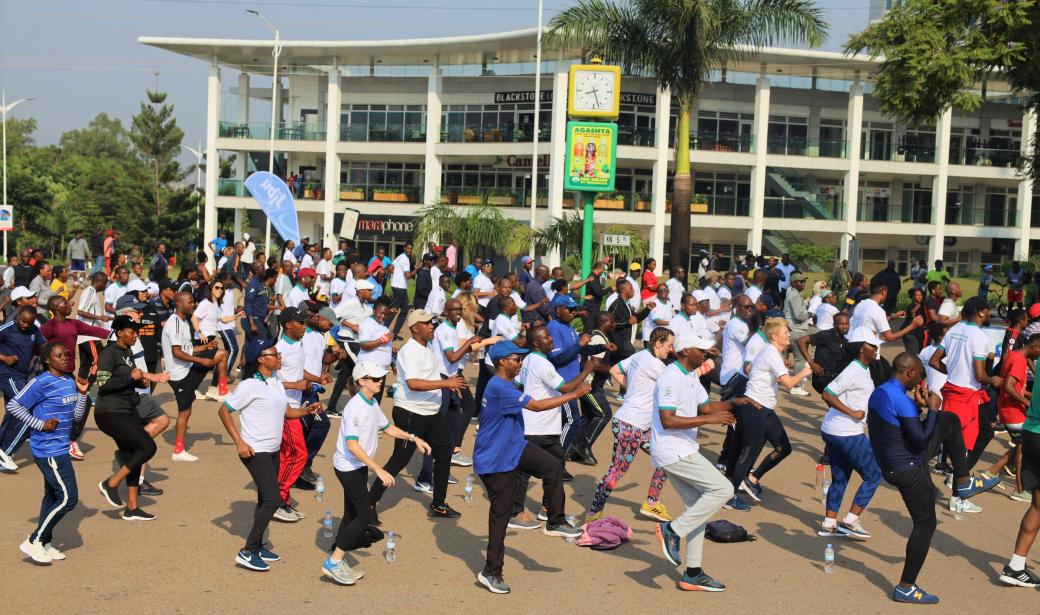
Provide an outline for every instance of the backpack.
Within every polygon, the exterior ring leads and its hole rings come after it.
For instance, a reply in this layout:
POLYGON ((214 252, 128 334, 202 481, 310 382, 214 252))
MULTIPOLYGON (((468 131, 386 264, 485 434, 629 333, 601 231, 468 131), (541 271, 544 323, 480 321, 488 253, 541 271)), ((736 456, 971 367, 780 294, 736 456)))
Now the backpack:
POLYGON ((621 520, 611 515, 586 524, 582 527, 583 533, 581 537, 577 539, 576 544, 589 547, 595 550, 611 550, 632 539, 632 530, 621 520))
POLYGON ((748 533, 745 528, 725 520, 716 520, 708 523, 706 529, 705 535, 708 539, 718 543, 730 543, 752 541, 756 539, 754 535, 748 533))

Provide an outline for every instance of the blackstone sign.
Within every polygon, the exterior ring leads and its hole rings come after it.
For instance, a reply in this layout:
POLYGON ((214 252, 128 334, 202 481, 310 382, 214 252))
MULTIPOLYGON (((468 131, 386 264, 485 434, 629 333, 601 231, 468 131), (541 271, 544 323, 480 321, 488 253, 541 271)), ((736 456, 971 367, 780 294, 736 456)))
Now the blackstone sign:
MULTIPOLYGON (((494 103, 531 103, 535 102, 535 97, 533 89, 532 91, 520 91, 498 92, 494 93, 494 103)), ((657 99, 656 94, 646 93, 622 92, 620 96, 620 103, 628 105, 639 105, 652 106, 656 105, 657 99)), ((553 90, 542 90, 540 96, 540 102, 552 102, 553 98, 553 90)))

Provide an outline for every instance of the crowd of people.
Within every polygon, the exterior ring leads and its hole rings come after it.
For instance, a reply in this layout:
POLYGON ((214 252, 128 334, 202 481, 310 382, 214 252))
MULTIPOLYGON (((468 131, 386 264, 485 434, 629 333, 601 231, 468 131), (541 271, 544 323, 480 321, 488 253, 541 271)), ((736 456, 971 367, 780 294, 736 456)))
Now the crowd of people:
POLYGON ((496 271, 491 259, 458 260, 458 246, 428 245, 420 256, 409 242, 393 259, 382 249, 366 260, 345 240, 336 247, 290 241, 268 256, 245 235, 234 242, 222 231, 196 259, 174 271, 161 243, 145 269, 143 260, 95 263, 82 236, 69 242, 68 261, 53 265, 38 249, 12 256, 3 274, 6 321, 0 328, 0 388, 7 408, 0 429, 0 469, 17 472, 16 454, 25 440, 46 484, 37 526, 19 548, 41 565, 67 557, 55 547, 55 528, 79 499, 73 461, 85 458, 77 443, 92 411, 97 429, 115 442, 117 471, 97 483, 103 499, 129 521, 153 521, 139 498, 163 495, 147 478, 147 464, 157 453, 156 438, 174 422, 173 462, 197 462, 188 428, 193 405, 203 399, 219 402, 219 416, 258 492, 252 527, 234 562, 262 572, 280 558, 264 539, 272 519, 291 524, 306 517, 293 493, 325 485, 315 459, 334 430, 333 471, 343 490, 343 516, 322 570, 336 582, 351 586, 364 576, 345 556, 383 540, 380 500, 418 451, 423 458, 412 489, 432 495, 426 513, 435 520, 460 517, 447 500, 453 466, 472 467, 489 499, 487 562, 476 579, 492 593, 510 592, 502 571, 507 528, 581 539, 599 524, 624 522, 608 516, 608 501, 641 449, 655 468, 638 515, 654 522, 663 557, 682 570, 677 583, 682 590, 718 592, 726 588, 702 566, 706 524, 722 509, 745 513, 768 503, 767 478, 793 451, 780 410, 782 394, 803 398, 817 392, 828 409, 818 426, 830 475, 818 535, 868 541, 864 515, 882 481, 898 489, 913 522, 902 575, 889 596, 897 602, 925 604, 939 601, 917 584, 936 525, 934 473, 947 477, 948 506, 959 514, 983 512, 974 497, 999 485, 1001 471, 1014 478, 1013 499, 1030 502, 1001 583, 1040 587, 1040 578, 1024 561, 1040 527, 1040 407, 1032 398, 1035 359, 1040 356, 1040 304, 1011 310, 1003 343, 995 348, 984 331, 991 309, 983 293, 966 299, 940 261, 932 271, 911 273, 907 292, 893 262, 871 279, 839 263, 830 278, 812 284, 785 253, 780 259, 748 256, 736 262, 701 251, 693 277, 680 265, 661 282, 654 258, 619 268, 607 257, 582 278, 523 257, 514 271, 496 271), (580 524, 571 524, 565 512, 564 484, 572 479, 567 463, 601 466, 592 449, 609 427, 614 449, 580 524), (988 469, 975 468, 997 430, 1007 430, 1014 445, 988 469), (710 462, 698 442, 698 428, 725 425, 725 440, 710 462), (671 483, 685 508, 673 516, 660 499, 671 483), (542 494, 531 515, 526 499, 531 476, 542 480, 542 494), (381 433, 394 440, 386 463, 375 461, 381 433), (163 384, 172 388, 174 408, 157 402, 154 391, 163 384), (849 507, 842 508, 853 472, 862 479, 849 507), (464 437, 473 422, 478 430, 469 455, 464 437), (881 349, 896 341, 904 348, 890 360, 881 349), (382 408, 384 396, 392 399, 389 419, 382 408))

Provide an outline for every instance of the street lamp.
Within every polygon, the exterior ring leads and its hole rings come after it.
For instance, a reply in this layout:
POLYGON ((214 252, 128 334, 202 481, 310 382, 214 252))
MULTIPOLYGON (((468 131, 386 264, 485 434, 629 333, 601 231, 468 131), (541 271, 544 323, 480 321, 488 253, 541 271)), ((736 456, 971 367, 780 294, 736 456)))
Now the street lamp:
POLYGON ((201 141, 199 141, 198 149, 193 148, 182 144, 181 147, 193 154, 197 157, 196 170, 196 182, 194 191, 196 196, 196 227, 197 233, 200 226, 200 201, 199 197, 200 193, 199 187, 201 183, 201 164, 205 157, 205 151, 202 146, 201 141))
MULTIPOLYGON (((269 158, 269 172, 274 173, 274 161, 276 128, 275 127, 279 84, 278 79, 278 62, 281 51, 280 32, 274 25, 257 10, 247 10, 247 12, 253 14, 266 24, 274 34, 273 63, 271 124, 269 158)), ((273 253, 270 246, 271 236, 271 225, 269 216, 266 223, 265 242, 265 248, 269 253, 273 253)))
MULTIPOLYGON (((6 103, 6 98, 5 91, 0 91, 0 117, 2 117, 2 146, 3 154, 2 158, 3 162, 3 205, 8 206, 7 193, 7 159, 6 130, 7 114, 20 103, 35 100, 35 98, 24 98, 16 100, 9 104, 6 103)), ((6 230, 3 233, 3 254, 6 259, 8 252, 8 234, 6 230)))
MULTIPOLYGON (((541 109, 540 102, 541 64, 543 20, 543 0, 538 0, 536 48, 533 134, 533 139, 531 204, 530 209, 530 225, 533 231, 536 227, 536 220, 538 193, 538 160, 540 121, 540 113, 541 109)), ((533 243, 531 253, 534 254, 533 243)), ((561 161, 555 161, 558 165, 561 161)))

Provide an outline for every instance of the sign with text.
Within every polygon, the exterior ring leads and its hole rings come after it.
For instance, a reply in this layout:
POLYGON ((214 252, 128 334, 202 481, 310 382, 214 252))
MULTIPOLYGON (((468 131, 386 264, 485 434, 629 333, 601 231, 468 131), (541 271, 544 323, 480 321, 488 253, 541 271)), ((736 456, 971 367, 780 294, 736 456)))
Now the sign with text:
POLYGON ((10 205, 0 205, 0 231, 14 231, 13 222, 13 207, 10 205))
MULTIPOLYGON (((534 90, 529 91, 494 92, 494 103, 500 104, 507 103, 535 103, 534 90)), ((657 95, 653 93, 621 92, 620 97, 620 104, 627 105, 655 106, 657 102, 657 95)), ((539 102, 548 103, 553 101, 553 90, 542 90, 539 102)), ((673 104, 677 104, 677 98, 673 104)))
POLYGON ((291 240, 297 243, 300 241, 298 219, 294 201, 290 190, 283 180, 277 176, 267 171, 258 171, 249 176, 245 181, 245 187, 259 204, 281 237, 286 240, 291 240))
POLYGON ((631 237, 627 235, 611 234, 601 234, 601 247, 630 247, 631 243, 631 237))
POLYGON ((566 125, 567 145, 566 173, 564 185, 566 191, 613 192, 615 184, 618 126, 614 123, 570 121, 566 125))

